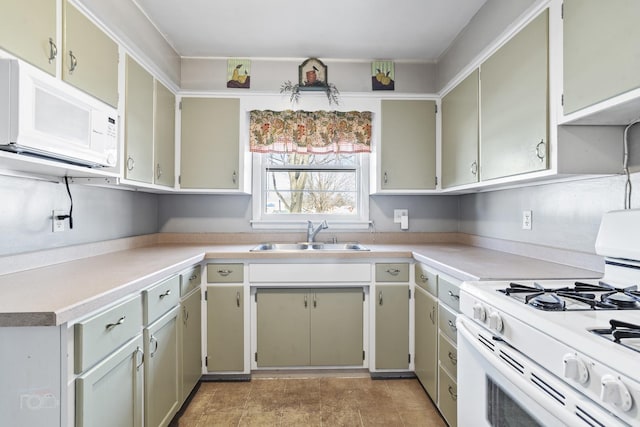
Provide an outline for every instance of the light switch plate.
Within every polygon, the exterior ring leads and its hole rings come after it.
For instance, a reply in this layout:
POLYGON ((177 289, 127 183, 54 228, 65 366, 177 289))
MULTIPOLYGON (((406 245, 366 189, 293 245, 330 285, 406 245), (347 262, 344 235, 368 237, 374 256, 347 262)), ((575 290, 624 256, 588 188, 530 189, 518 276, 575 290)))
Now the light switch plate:
POLYGON ((532 228, 532 211, 530 210, 524 210, 522 213, 522 229, 525 230, 531 230, 532 228))
POLYGON ((401 217, 404 216, 408 216, 408 209, 394 209, 394 223, 401 223, 401 217))

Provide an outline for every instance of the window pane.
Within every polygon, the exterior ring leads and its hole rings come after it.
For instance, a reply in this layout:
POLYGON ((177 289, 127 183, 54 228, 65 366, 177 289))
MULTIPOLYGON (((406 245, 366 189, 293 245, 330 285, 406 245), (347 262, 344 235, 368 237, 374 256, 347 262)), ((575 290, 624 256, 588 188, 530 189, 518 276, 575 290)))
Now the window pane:
POLYGON ((358 200, 357 173, 355 169, 334 170, 294 169, 267 169, 266 176, 264 214, 319 214, 358 215, 358 200))

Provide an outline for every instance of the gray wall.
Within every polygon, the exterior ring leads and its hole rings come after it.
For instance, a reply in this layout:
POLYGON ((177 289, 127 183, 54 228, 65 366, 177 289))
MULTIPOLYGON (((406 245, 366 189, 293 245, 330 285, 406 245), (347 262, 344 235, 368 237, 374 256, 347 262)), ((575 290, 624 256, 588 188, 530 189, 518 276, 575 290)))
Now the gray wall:
POLYGON ((69 210, 69 201, 65 185, 14 177, 0 176, 0 252, 0 256, 131 236, 157 232, 158 227, 157 216, 157 195, 128 191, 116 190, 77 185, 69 185, 74 201, 73 215, 74 229, 58 233, 52 233, 52 210, 69 210))
MULTIPOLYGON (((250 224, 251 216, 251 196, 215 195, 160 195, 159 200, 159 231, 164 232, 253 232, 250 224)), ((387 232, 400 231, 399 224, 393 224, 393 209, 409 209, 409 232, 456 232, 458 227, 458 196, 371 196, 370 201, 370 218, 374 223, 374 230, 378 232, 387 232)))

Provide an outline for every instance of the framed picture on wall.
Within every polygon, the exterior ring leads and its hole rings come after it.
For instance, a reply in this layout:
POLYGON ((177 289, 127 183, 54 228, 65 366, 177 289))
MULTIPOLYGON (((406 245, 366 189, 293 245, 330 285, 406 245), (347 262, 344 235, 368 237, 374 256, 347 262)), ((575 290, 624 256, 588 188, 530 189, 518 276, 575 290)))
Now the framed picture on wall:
POLYGON ((228 59, 227 72, 227 88, 244 88, 249 89, 250 85, 251 61, 247 59, 228 59))
POLYGON ((395 90, 395 84, 394 63, 391 61, 374 61, 372 64, 371 78, 372 82, 372 90, 376 91, 379 90, 395 90))
POLYGON ((302 63, 299 67, 299 85, 301 90, 325 90, 328 85, 327 74, 327 67, 318 58, 309 58, 302 63))

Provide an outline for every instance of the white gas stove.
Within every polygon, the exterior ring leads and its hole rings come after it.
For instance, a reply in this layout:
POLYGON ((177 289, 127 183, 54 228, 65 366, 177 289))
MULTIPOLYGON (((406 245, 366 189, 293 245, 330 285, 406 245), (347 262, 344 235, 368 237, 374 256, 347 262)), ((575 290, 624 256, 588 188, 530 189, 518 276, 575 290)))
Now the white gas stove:
POLYGON ((603 218, 596 245, 597 253, 606 257, 605 276, 599 280, 563 280, 466 282, 462 284, 460 303, 461 314, 457 320, 459 349, 458 382, 458 418, 460 426, 504 426, 508 425, 539 426, 563 425, 590 426, 640 426, 640 260, 640 210, 608 212, 603 218))

